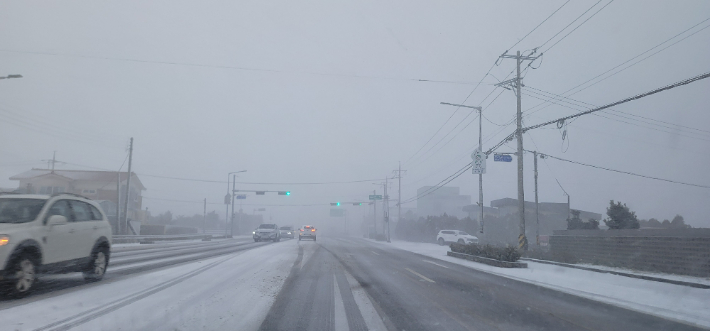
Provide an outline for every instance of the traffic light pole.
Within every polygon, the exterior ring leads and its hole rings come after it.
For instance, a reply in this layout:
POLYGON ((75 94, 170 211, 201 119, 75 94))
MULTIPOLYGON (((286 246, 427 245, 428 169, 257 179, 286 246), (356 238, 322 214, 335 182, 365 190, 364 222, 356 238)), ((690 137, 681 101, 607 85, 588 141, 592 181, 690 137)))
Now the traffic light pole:
MULTIPOLYGON (((482 171, 479 175, 479 203, 478 203, 480 211, 479 216, 480 233, 483 233, 484 229, 484 221, 483 202, 483 198, 482 171)), ((478 148, 482 153, 482 107, 469 106, 457 104, 453 104, 444 102, 441 102, 441 104, 459 107, 471 108, 479 111, 479 146, 478 148)), ((484 157, 488 157, 485 154, 484 157)))

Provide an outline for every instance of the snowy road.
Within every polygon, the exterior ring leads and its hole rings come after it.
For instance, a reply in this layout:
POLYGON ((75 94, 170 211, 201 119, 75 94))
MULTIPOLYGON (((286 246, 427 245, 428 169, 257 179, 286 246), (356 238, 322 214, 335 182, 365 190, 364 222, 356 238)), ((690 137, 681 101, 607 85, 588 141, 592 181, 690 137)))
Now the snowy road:
POLYGON ((455 264, 356 238, 330 238, 321 235, 318 242, 289 240, 278 243, 255 243, 244 238, 211 242, 171 243, 156 245, 125 245, 114 250, 110 271, 103 282, 87 284, 77 275, 59 276, 46 280, 37 293, 25 299, 0 301, 0 318, 4 330, 345 330, 697 330, 690 326, 455 264))

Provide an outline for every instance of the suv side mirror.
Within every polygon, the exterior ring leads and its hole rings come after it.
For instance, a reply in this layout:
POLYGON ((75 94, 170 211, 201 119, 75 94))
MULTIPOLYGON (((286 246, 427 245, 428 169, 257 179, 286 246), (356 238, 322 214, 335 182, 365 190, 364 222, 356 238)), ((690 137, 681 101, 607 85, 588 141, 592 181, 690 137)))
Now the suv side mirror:
POLYGON ((60 225, 68 223, 68 221, 66 217, 61 215, 53 215, 51 216, 50 216, 47 222, 47 225, 52 226, 56 225, 60 225))

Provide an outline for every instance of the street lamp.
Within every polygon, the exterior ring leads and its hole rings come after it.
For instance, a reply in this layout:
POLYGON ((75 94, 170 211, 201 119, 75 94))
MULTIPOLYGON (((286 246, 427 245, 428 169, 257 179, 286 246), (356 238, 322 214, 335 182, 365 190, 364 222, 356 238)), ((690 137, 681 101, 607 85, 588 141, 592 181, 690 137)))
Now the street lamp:
POLYGON ((19 78, 23 78, 23 76, 18 74, 13 74, 15 75, 1 76, 0 75, 0 79, 6 79, 19 78))
MULTIPOLYGON (((232 214, 234 208, 233 204, 234 200, 232 195, 230 194, 229 189, 230 179, 229 181, 229 176, 233 174, 242 173, 248 171, 246 170, 240 170, 242 171, 230 172, 229 171, 227 178, 228 178, 227 185, 227 194, 225 197, 226 212, 225 223, 225 238, 227 235, 227 224, 230 219, 229 214, 229 201, 231 198, 232 202, 232 214)), ((230 229, 230 235, 231 233, 231 227, 230 229)), ((232 221, 233 223, 233 218, 232 221)), ((234 224, 229 224, 232 225, 234 224)))
MULTIPOLYGON (((483 185, 482 183, 483 179, 482 175, 485 169, 485 168, 478 173, 479 177, 479 201, 478 203, 480 211, 479 212, 479 219, 480 233, 483 233, 484 229, 484 216, 483 193, 483 185)), ((445 105, 460 107, 470 108, 479 111, 479 144, 477 153, 483 153, 482 146, 482 107, 470 106, 458 104, 454 104, 445 102, 440 102, 440 104, 445 105)), ((483 154, 484 161, 487 156, 483 154)))

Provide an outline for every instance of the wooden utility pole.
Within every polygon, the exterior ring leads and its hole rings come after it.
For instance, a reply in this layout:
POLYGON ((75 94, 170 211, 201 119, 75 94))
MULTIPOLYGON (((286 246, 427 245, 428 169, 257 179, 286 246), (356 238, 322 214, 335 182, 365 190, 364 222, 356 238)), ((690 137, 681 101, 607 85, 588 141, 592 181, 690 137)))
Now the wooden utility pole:
POLYGON ((123 234, 128 234, 128 212, 130 193, 130 187, 132 163, 133 139, 131 136, 130 141, 129 151, 128 170, 128 175, 126 189, 124 205, 124 209, 123 234))

